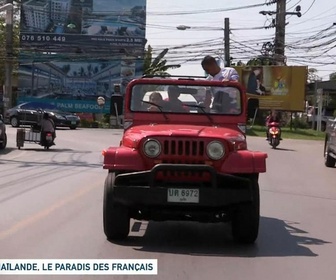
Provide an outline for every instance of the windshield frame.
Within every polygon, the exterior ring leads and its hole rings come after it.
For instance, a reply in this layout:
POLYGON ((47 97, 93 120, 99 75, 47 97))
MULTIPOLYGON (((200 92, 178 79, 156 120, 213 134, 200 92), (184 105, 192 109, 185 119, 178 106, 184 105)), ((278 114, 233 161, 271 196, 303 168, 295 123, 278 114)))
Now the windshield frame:
MULTIPOLYGON (((217 113, 212 109, 211 112, 205 112, 203 111, 195 113, 196 112, 182 112, 164 111, 164 114, 169 115, 174 115, 181 116, 179 115, 198 116, 210 115, 213 117, 240 117, 244 115, 246 111, 245 105, 246 103, 246 96, 245 92, 243 88, 239 83, 235 82, 224 82, 212 81, 197 79, 199 80, 187 79, 173 79, 169 78, 165 79, 143 78, 144 79, 133 80, 128 86, 126 91, 125 104, 126 110, 133 114, 163 114, 162 110, 153 111, 141 110, 134 110, 132 102, 134 101, 132 96, 133 94, 134 87, 139 86, 146 86, 144 85, 152 86, 178 86, 183 87, 185 86, 190 87, 219 88, 223 88, 227 87, 236 88, 239 95, 237 99, 240 104, 239 112, 233 113, 222 113, 217 113)), ((157 91, 154 89, 148 91, 142 95, 139 93, 141 100, 143 100, 147 93, 157 91)), ((195 104, 199 105, 197 98, 191 94, 197 102, 195 104)), ((134 102, 141 102, 140 99, 134 102)), ((214 97, 211 99, 214 100, 214 97)))

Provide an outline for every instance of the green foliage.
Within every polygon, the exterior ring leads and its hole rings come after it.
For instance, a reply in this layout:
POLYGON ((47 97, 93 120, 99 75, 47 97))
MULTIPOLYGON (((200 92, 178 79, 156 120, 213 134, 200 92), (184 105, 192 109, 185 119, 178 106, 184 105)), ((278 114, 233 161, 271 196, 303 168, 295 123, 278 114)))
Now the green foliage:
MULTIPOLYGON (((5 21, 6 13, 2 13, 0 16, 0 85, 4 84, 5 76, 5 63, 7 58, 6 39, 6 33, 7 35, 5 21)), ((13 72, 17 74, 18 66, 18 61, 17 59, 19 51, 19 21, 15 19, 14 18, 13 27, 13 51, 11 54, 7 54, 11 57, 12 57, 13 65, 13 72)))
POLYGON ((332 81, 336 81, 336 72, 334 72, 329 75, 329 79, 332 81))
POLYGON ((264 66, 271 65, 276 65, 276 64, 273 58, 271 57, 264 56, 260 56, 255 58, 250 59, 247 63, 248 66, 261 66, 266 65, 264 66))
MULTIPOLYGON (((284 141, 287 139, 309 140, 317 140, 321 141, 325 139, 325 134, 324 132, 320 132, 310 129, 301 129, 299 128, 295 130, 290 130, 290 128, 286 127, 282 127, 282 134, 281 134, 284 141)), ((265 126, 254 126, 253 128, 248 130, 247 133, 248 136, 253 136, 262 137, 262 140, 264 140, 266 135, 266 131, 265 126)), ((267 142, 265 141, 267 145, 267 142)))
MULTIPOLYGON (((293 128, 296 129, 307 129, 309 128, 309 124, 308 124, 306 119, 305 118, 301 118, 297 117, 293 119, 292 124, 293 128)), ((291 126, 290 125, 290 123, 287 123, 287 127, 291 126)))
POLYGON ((153 59, 153 50, 152 48, 149 44, 146 51, 145 50, 144 63, 144 67, 143 72, 144 70, 144 75, 164 75, 169 76, 169 73, 166 71, 170 69, 178 68, 181 66, 178 64, 167 65, 167 60, 163 57, 168 53, 169 49, 165 48, 157 57, 153 59))

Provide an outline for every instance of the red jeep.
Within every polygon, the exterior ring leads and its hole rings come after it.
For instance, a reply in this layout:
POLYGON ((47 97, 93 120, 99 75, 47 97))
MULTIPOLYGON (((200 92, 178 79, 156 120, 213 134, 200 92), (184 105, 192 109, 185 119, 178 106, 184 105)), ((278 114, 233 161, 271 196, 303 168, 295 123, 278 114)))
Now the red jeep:
POLYGON ((252 243, 257 239, 259 224, 259 190, 258 179, 259 173, 266 171, 266 163, 267 154, 248 150, 245 135, 246 121, 249 114, 253 113, 259 102, 254 99, 248 100, 240 84, 231 82, 226 83, 209 81, 203 79, 148 77, 134 80, 127 87, 124 101, 120 96, 112 96, 111 113, 117 116, 124 113, 124 133, 119 147, 111 147, 104 151, 104 169, 108 169, 108 175, 105 181, 103 215, 104 231, 108 239, 123 239, 128 237, 131 217, 138 220, 164 221, 169 220, 197 221, 207 223, 222 222, 231 222, 233 239, 243 243, 252 243))

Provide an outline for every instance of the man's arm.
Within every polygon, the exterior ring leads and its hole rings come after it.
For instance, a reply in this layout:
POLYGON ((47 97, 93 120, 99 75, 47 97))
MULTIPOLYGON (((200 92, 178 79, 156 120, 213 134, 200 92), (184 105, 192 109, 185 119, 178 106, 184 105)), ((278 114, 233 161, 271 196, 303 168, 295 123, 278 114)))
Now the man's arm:
POLYGON ((230 81, 238 81, 239 79, 239 75, 237 71, 233 68, 232 68, 230 72, 230 78, 229 76, 230 81))
POLYGON ((228 81, 239 81, 239 75, 237 71, 233 68, 227 68, 227 78, 225 78, 222 80, 223 82, 228 81))

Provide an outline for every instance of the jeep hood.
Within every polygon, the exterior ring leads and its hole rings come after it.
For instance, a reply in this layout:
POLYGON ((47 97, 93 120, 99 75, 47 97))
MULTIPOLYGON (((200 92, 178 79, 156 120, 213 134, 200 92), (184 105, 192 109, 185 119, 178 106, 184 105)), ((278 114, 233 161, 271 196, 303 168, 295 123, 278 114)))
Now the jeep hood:
POLYGON ((181 125, 161 124, 156 125, 146 125, 136 126, 131 128, 125 132, 123 140, 124 145, 134 147, 137 142, 138 144, 140 140, 147 137, 186 137, 195 138, 199 137, 214 138, 220 138, 230 140, 239 138, 239 140, 243 140, 245 138, 243 134, 237 130, 229 128, 219 127, 214 127, 194 125, 181 125))

